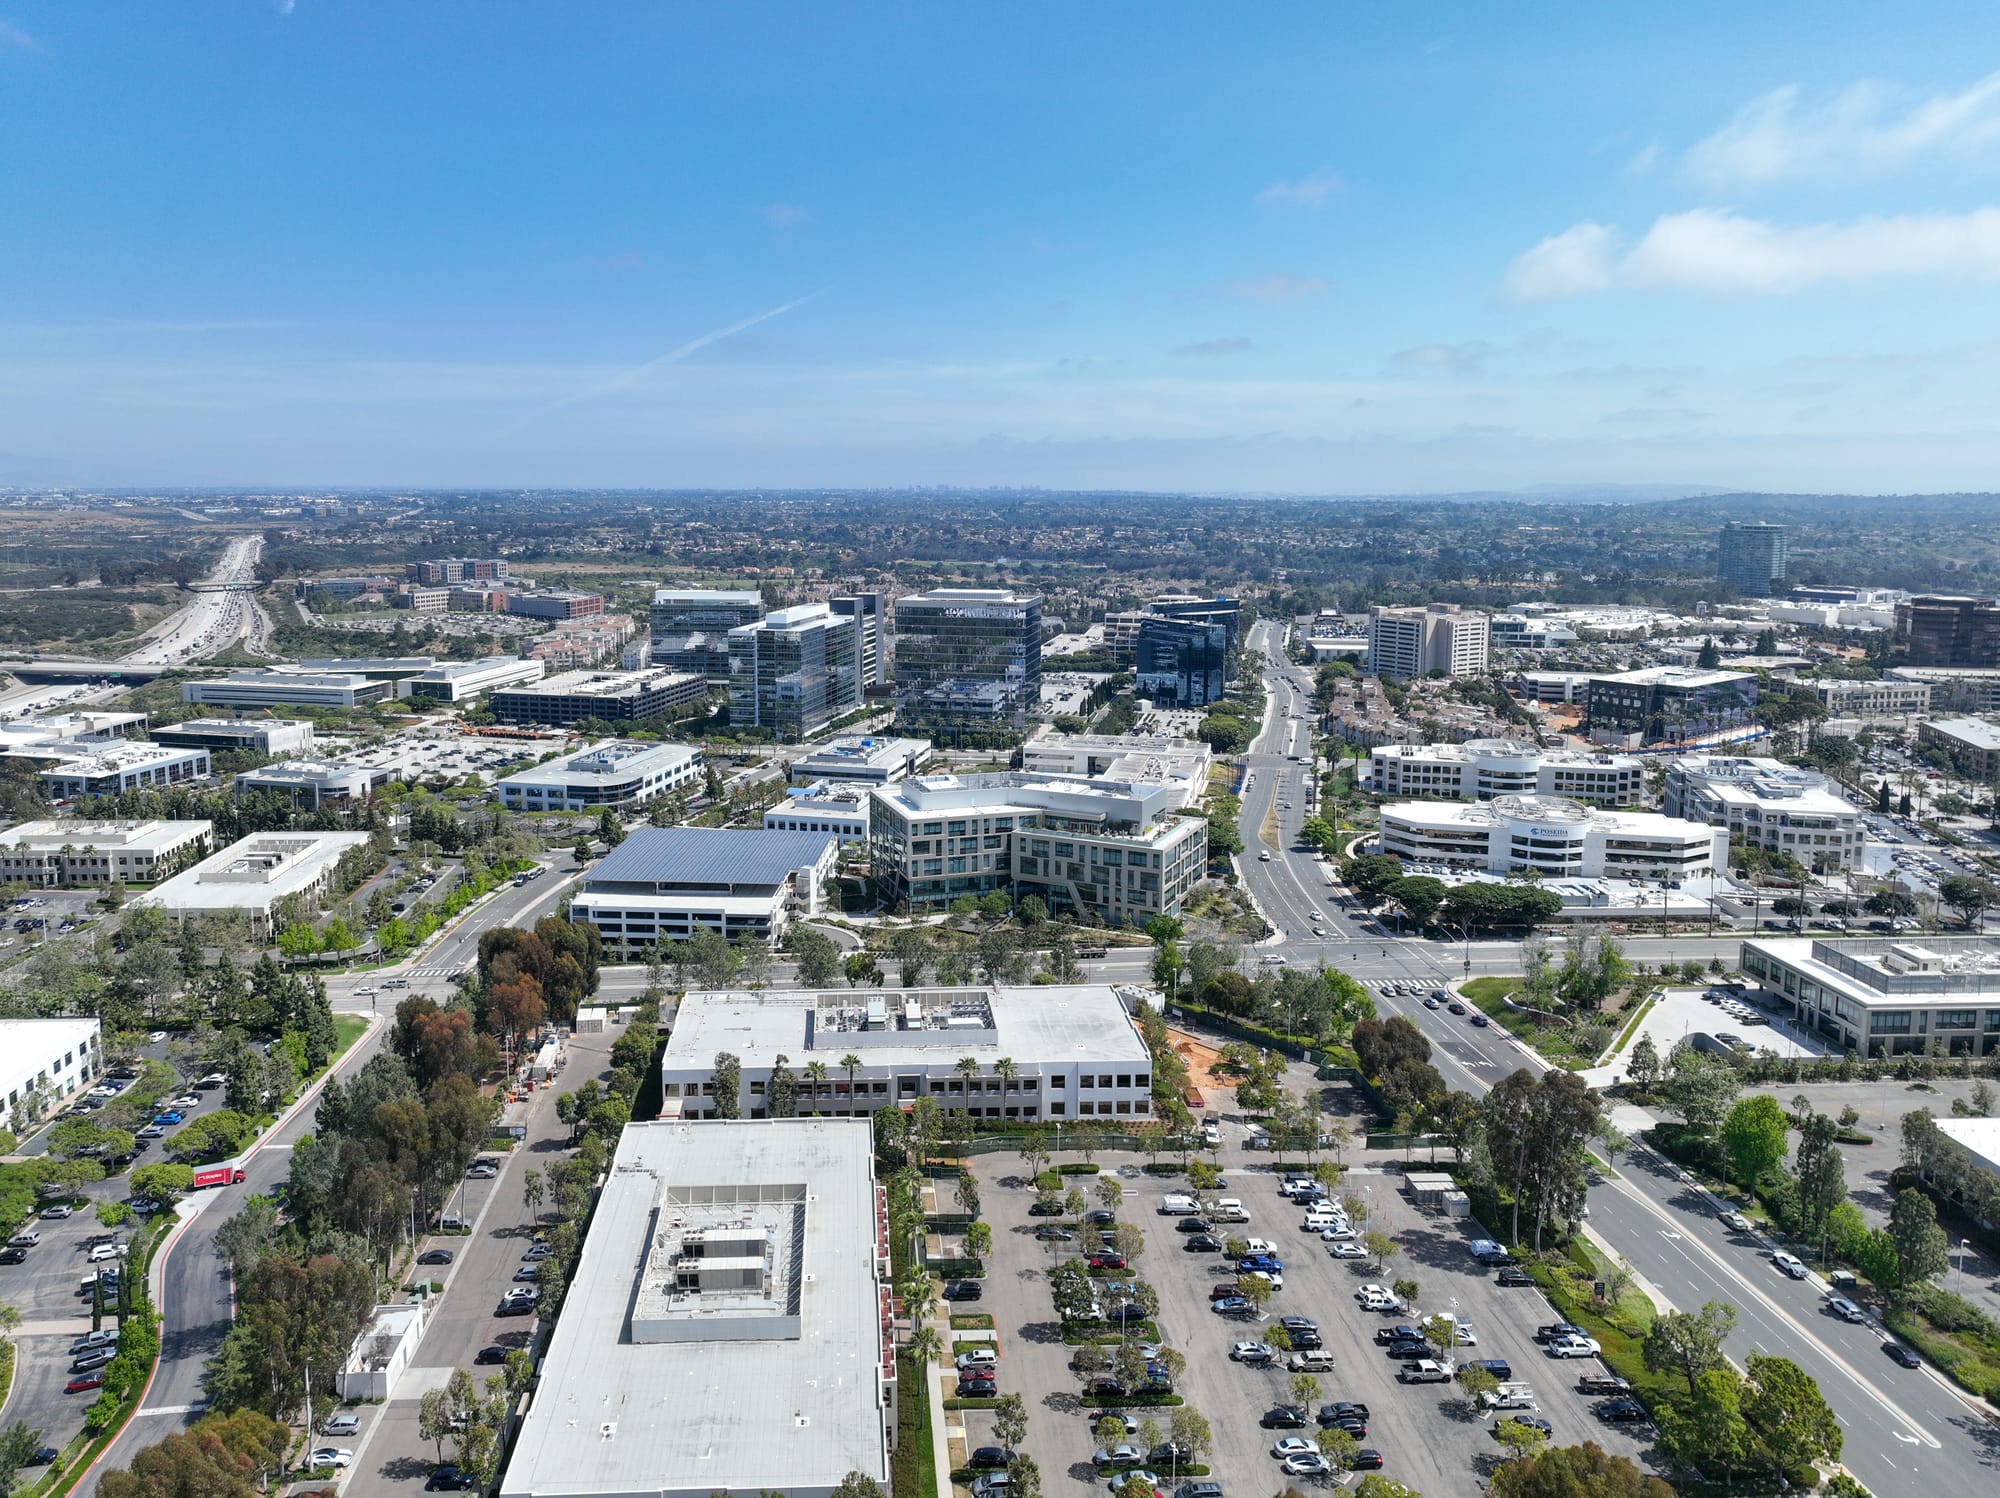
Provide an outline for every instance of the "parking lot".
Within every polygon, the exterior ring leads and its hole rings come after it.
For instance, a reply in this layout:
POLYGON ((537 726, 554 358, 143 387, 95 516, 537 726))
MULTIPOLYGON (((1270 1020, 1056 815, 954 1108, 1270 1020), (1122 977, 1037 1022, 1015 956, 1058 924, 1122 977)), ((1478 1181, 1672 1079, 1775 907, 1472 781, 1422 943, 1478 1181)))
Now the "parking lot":
MULTIPOLYGON (((1264 1336, 1281 1315, 1314 1319, 1335 1368, 1319 1374, 1318 1405, 1342 1400, 1368 1404, 1371 1416, 1361 1445, 1382 1453, 1384 1474, 1424 1492, 1468 1492, 1504 1453, 1491 1431, 1495 1416, 1474 1410, 1454 1384, 1405 1385, 1374 1338, 1378 1328, 1444 1313, 1469 1319, 1478 1344, 1458 1356, 1507 1359, 1515 1381, 1530 1383, 1557 1445, 1593 1440, 1611 1452, 1639 1457, 1651 1428, 1604 1425, 1590 1413, 1596 1400, 1575 1390, 1580 1375, 1604 1371, 1594 1358, 1553 1359, 1535 1342, 1535 1328, 1557 1319, 1536 1289, 1504 1287, 1468 1253, 1479 1231, 1466 1220, 1422 1213, 1403 1196, 1401 1176, 1365 1166, 1351 1170, 1346 1190, 1369 1205, 1368 1227, 1392 1234, 1402 1251, 1379 1272, 1370 1260, 1336 1260, 1302 1227, 1303 1209, 1282 1198, 1268 1168, 1249 1169, 1225 1151, 1226 1195, 1241 1198, 1252 1219, 1229 1232, 1274 1240, 1282 1256, 1284 1285, 1254 1319, 1239 1320, 1210 1313, 1209 1288, 1234 1274, 1220 1254, 1184 1252, 1186 1239, 1157 1208, 1167 1193, 1186 1189, 1178 1178, 1147 1176, 1132 1160, 1106 1157, 1125 1191, 1119 1218, 1145 1232, 1146 1249, 1131 1269, 1159 1292, 1161 1338, 1187 1358, 1178 1392, 1210 1420, 1215 1441, 1207 1465, 1226 1493, 1263 1494, 1286 1483, 1269 1448, 1282 1436, 1318 1433, 1261 1428, 1264 1412, 1292 1400, 1282 1362, 1261 1369, 1230 1361, 1231 1344, 1264 1336), (1359 1285, 1407 1277, 1419 1282, 1417 1304, 1393 1316, 1364 1312, 1353 1297, 1359 1285)), ((999 1392, 1021 1392, 1030 1407, 1026 1451, 1038 1461, 1048 1493, 1105 1487, 1089 1458, 1097 1445, 1051 1304, 1045 1270, 1080 1245, 1038 1241, 1018 1158, 1002 1154, 982 1157, 974 1164, 994 1241, 982 1309, 994 1315, 999 1346, 999 1392)), ((964 1413, 967 1448, 992 1442, 990 1415, 972 1410, 964 1413)), ((1167 1428, 1172 1409, 1134 1410, 1167 1428)))

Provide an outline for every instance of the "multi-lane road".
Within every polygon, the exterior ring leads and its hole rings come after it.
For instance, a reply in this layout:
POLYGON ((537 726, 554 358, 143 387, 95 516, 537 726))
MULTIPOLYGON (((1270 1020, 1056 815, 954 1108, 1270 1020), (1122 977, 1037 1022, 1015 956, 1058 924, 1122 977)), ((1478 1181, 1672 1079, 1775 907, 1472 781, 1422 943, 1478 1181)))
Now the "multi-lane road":
MULTIPOLYGON (((1713 1298, 1736 1306, 1739 1320, 1726 1348, 1740 1364, 1752 1352, 1787 1356, 1815 1378, 1846 1432, 1845 1464, 1875 1493, 1973 1493, 1990 1489, 2000 1468, 2000 1426, 1934 1371, 1900 1369, 1882 1351, 1886 1335, 1873 1324, 1849 1325, 1826 1312, 1822 1280, 1790 1281, 1763 1255, 1770 1245, 1723 1228, 1714 1202, 1673 1166, 1640 1147, 1591 1188, 1589 1226, 1630 1263, 1658 1297, 1688 1311, 1713 1298)), ((1253 632, 1252 647, 1266 654, 1267 713, 1261 733, 1244 760, 1247 781, 1242 800, 1243 882, 1281 937, 1264 951, 1308 966, 1323 960, 1370 985, 1381 1013, 1401 1013, 1421 1028, 1433 1046, 1433 1061, 1451 1086, 1479 1094, 1516 1068, 1543 1069, 1539 1060, 1498 1029, 1473 1029, 1465 1020, 1380 991, 1381 979, 1401 979, 1439 987, 1470 972, 1519 972, 1519 944, 1504 942, 1430 942, 1368 935, 1346 908, 1331 902, 1326 866, 1298 845, 1297 830, 1311 810, 1304 791, 1312 760, 1292 711, 1310 712, 1311 674, 1284 661, 1279 627, 1266 623, 1253 632), (1260 834, 1275 803, 1281 835, 1274 845, 1260 834)), ((1736 954, 1736 938, 1632 940, 1627 949, 1648 962, 1736 954)))
POLYGON ((242 639, 253 654, 267 654, 272 623, 247 587, 255 582, 255 568, 263 546, 261 535, 238 536, 228 544, 222 559, 205 582, 217 591, 198 592, 186 606, 154 628, 144 643, 121 659, 134 664, 167 665, 201 659, 225 650, 242 639))

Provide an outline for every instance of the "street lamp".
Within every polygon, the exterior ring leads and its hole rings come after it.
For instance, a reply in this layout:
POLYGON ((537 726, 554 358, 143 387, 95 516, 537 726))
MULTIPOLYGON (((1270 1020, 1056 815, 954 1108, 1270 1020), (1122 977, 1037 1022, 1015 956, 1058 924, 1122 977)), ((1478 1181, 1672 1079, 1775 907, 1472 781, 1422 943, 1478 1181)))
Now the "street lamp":
POLYGON ((1969 1238, 1962 1237, 1959 1241, 1957 1248, 1958 1259, 1957 1266, 1957 1272, 1961 1277, 1963 1274, 1963 1264, 1965 1255, 1971 1246, 1969 1238))

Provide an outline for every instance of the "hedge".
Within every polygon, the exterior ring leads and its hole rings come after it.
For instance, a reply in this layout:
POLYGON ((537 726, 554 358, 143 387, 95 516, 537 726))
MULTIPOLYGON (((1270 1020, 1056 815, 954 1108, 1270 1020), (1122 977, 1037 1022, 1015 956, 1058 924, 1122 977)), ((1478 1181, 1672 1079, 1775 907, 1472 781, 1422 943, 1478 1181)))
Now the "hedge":
POLYGON ((925 1268, 930 1272, 946 1278, 980 1278, 984 1276, 983 1260, 975 1258, 957 1258, 926 1262, 925 1268))
POLYGON ((1056 1167, 1056 1173, 1061 1176, 1076 1175, 1097 1175, 1101 1173, 1101 1168, 1094 1163, 1072 1162, 1066 1162, 1056 1167))

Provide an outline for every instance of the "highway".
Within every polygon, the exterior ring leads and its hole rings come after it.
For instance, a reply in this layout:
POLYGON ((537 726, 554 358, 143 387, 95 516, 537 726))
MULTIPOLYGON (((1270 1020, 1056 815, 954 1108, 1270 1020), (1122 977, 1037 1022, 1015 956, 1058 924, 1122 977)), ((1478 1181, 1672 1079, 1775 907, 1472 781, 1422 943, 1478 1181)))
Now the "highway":
POLYGON ((251 534, 233 539, 206 583, 231 590, 196 593, 189 604, 154 627, 143 644, 120 659, 136 664, 163 665, 202 659, 226 650, 241 639, 253 654, 268 655, 271 621, 251 593, 237 590, 254 584, 263 542, 261 535, 251 534))
MULTIPOLYGON (((1658 1298, 1686 1311, 1714 1298, 1737 1306, 1739 1323, 1725 1346, 1740 1365, 1751 1352, 1788 1356, 1815 1378, 1847 1435, 1843 1462, 1875 1494, 1914 1493, 1925 1484, 1950 1495, 1990 1491, 2000 1468, 2000 1427, 1932 1369, 1902 1370, 1882 1352, 1884 1334, 1874 1326, 1842 1323, 1823 1310, 1824 1283, 1817 1276, 1797 1283, 1780 1274, 1750 1236, 1730 1234, 1715 1217, 1716 1205, 1674 1167, 1641 1147, 1627 1154, 1621 1170, 1594 1183, 1589 1196, 1589 1226, 1625 1258, 1658 1298)), ((1323 960, 1369 984, 1380 1014, 1404 1014, 1432 1041, 1434 1063, 1451 1087, 1479 1094, 1518 1067, 1543 1070, 1543 1063, 1497 1028, 1479 1029, 1415 999, 1383 995, 1379 980, 1392 977, 1438 987, 1469 972, 1520 972, 1517 942, 1437 942, 1369 936, 1329 895, 1326 867, 1294 845, 1298 826, 1311 812, 1300 777, 1310 766, 1291 764, 1304 724, 1289 717, 1296 696, 1310 708, 1311 674, 1284 661, 1278 626, 1260 623, 1251 642, 1267 655, 1267 712, 1262 731, 1247 756, 1241 823, 1246 852, 1239 860, 1243 881, 1283 939, 1263 950, 1311 966, 1323 960), (1264 843, 1259 832, 1275 801, 1278 807, 1283 847, 1264 843), (1323 941, 1311 934, 1315 915, 1329 934, 1323 941)), ((1625 942, 1629 954, 1652 962, 1720 954, 1733 961, 1739 939, 1679 937, 1625 942)))

